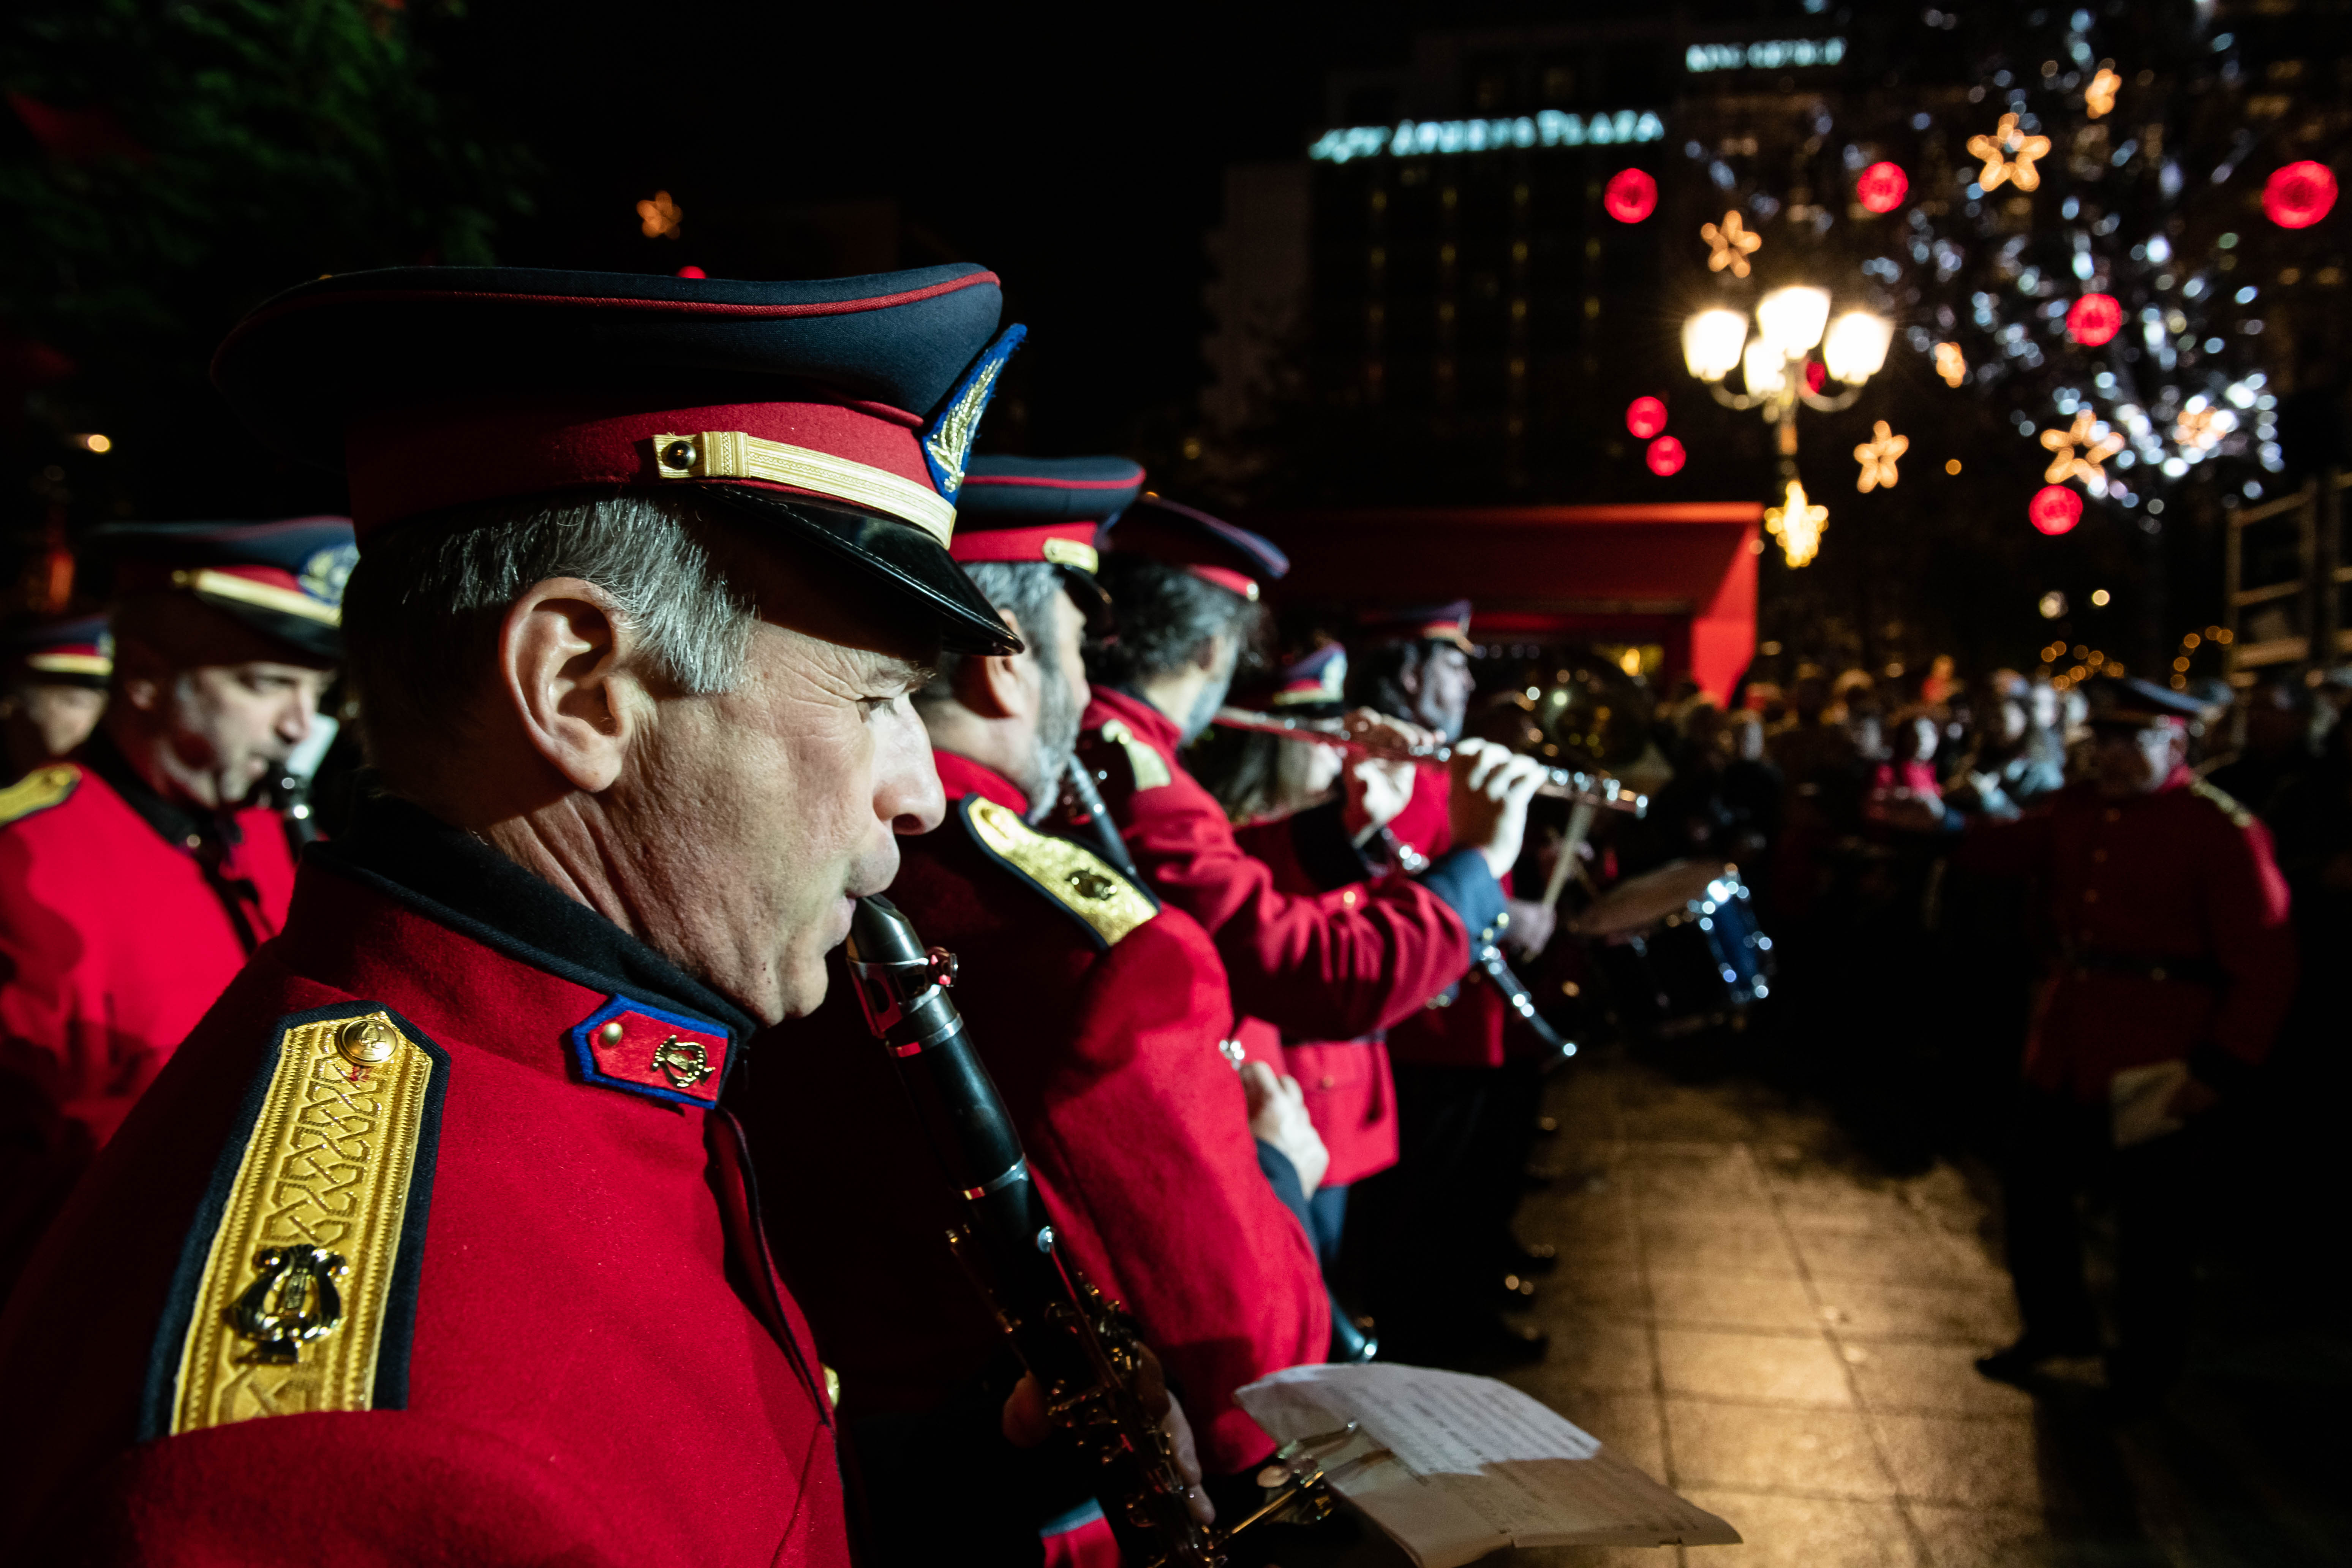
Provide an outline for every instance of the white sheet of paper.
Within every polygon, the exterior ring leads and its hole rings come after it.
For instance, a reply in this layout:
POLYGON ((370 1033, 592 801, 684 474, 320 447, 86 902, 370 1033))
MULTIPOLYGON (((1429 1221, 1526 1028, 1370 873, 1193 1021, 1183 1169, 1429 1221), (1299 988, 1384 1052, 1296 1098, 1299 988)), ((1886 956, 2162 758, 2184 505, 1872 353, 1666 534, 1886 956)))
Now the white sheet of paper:
POLYGON ((2187 1062, 2175 1059, 2117 1071, 2110 1080, 2113 1144, 2117 1149, 2128 1148, 2179 1131, 2186 1124, 2168 1113, 2171 1099, 2189 1076, 2187 1062))
POLYGON ((1537 1400, 1494 1379, 1408 1366, 1377 1363, 1293 1367, 1236 1391, 1236 1402, 1271 1436, 1283 1442, 1359 1423, 1360 1436, 1324 1464, 1334 1488, 1389 1533, 1423 1568, 1458 1568, 1505 1546, 1733 1544, 1741 1539, 1727 1522, 1689 1504, 1537 1400))

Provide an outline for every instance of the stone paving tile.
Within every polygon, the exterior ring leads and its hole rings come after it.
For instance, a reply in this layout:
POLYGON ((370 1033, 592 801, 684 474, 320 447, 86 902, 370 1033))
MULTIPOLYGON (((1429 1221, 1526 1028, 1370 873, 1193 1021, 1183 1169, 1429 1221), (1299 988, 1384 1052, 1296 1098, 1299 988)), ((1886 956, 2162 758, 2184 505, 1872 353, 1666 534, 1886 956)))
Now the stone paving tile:
POLYGON ((1599 1264, 1584 1267, 1565 1267, 1540 1280, 1533 1315, 1540 1321, 1555 1317, 1615 1319, 1633 1323, 1648 1318, 1650 1293, 1640 1270, 1629 1263, 1623 1266, 1599 1264))
POLYGON ((1772 1408, 1671 1398, 1665 1401, 1665 1421, 1674 1487, 1785 1491, 1867 1500, 1890 1500, 1895 1485, 1880 1462, 1869 1426, 1859 1414, 1851 1411, 1772 1408))
POLYGON ((1971 1363, 1984 1347, 1975 1345, 1883 1342, 1845 1344, 1843 1352, 1864 1406, 1874 1411, 1994 1415, 2032 1414, 2033 1397, 2021 1389, 1980 1376, 1971 1363))
POLYGON ((2047 1506, 2039 1470, 2036 1435, 2032 1418, 1962 1419, 1944 1416, 1874 1414, 1868 1416, 1906 1498, 1967 1507, 2036 1511, 2047 1506))
POLYGON ((1815 1281, 1815 1292, 1822 1299, 1823 1318, 1844 1339, 1888 1336, 1934 1339, 1975 1345, 1980 1352, 2013 1340, 2019 1331, 2013 1296, 2006 1281, 1979 1285, 1917 1285, 1838 1279, 1815 1281))
POLYGON ((1893 1283, 1928 1284, 1983 1279, 1990 1272, 1981 1260, 1970 1257, 1948 1238, 1922 1232, 1816 1230, 1798 1229, 1792 1226, 1797 1251, 1809 1273, 1821 1279, 1855 1279, 1893 1283))
POLYGON ((1658 1323, 1722 1329, 1748 1329, 1786 1331, 1820 1330, 1822 1321, 1804 1285, 1796 1279, 1675 1269, 1654 1266, 1649 1270, 1649 1315, 1658 1323))
POLYGON ((1542 1365, 1525 1375, 1540 1375, 1548 1386, 1643 1394, 1652 1393, 1657 1384, 1649 1329, 1637 1322, 1587 1317, 1549 1317, 1538 1320, 1552 1337, 1549 1351, 1542 1365))
POLYGON ((1948 1508, 1913 1502, 1906 1509, 1927 1545, 1932 1568, 2042 1568, 2067 1562, 2069 1554, 2051 1533, 2042 1514, 2029 1511, 1948 1508))
POLYGON ((1617 1167, 1630 1181, 1631 1194, 1638 1204, 1662 1200, 1703 1205, 1727 1204, 1748 1207, 1769 1207, 1769 1194, 1743 1151, 1735 1150, 1720 1156, 1705 1159, 1629 1157, 1617 1167))
POLYGON ((1658 1358, 1667 1394, 1748 1400, 1835 1408, 1851 1408, 1854 1402, 1843 1366, 1833 1351, 1819 1335, 1773 1336, 1661 1328, 1657 1332, 1658 1358))
POLYGON ((1683 1218, 1662 1220, 1638 1215, 1648 1266, 1678 1271, 1765 1275, 1793 1279, 1799 1278, 1796 1257, 1776 1226, 1683 1218))
POLYGON ((1918 1568, 1925 1563, 1897 1506, 1894 1504, 1714 1489, 1695 1489, 1684 1493, 1691 1502, 1727 1521, 1744 1537, 1741 1547, 1689 1548, 1688 1560, 1693 1568, 1918 1568))

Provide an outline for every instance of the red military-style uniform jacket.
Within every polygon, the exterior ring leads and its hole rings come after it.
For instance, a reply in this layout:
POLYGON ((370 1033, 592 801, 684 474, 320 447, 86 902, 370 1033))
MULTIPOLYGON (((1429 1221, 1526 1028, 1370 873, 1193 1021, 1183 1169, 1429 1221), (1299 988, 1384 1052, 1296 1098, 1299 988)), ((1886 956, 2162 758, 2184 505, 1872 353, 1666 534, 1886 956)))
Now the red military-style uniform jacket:
MULTIPOLYGON (((1506 1027, 1509 1014, 1507 1002, 1483 971, 1472 967, 1457 990, 1433 996, 1429 1005, 1389 1032, 1391 1055, 1398 1061, 1433 1067, 1500 1068, 1511 1055, 1506 1027)), ((1452 846, 1449 805, 1451 774, 1443 764, 1416 763, 1414 793, 1388 828, 1390 837, 1409 858, 1433 859, 1445 854, 1452 846)))
POLYGON ((2292 997, 2297 959, 2288 922, 2288 889, 2273 860, 2269 831, 2245 809, 2181 768, 2153 795, 2110 801, 2087 784, 2069 786, 2049 805, 2011 823, 1972 823, 1958 849, 1958 864, 1987 874, 2032 878, 2040 884, 2058 954, 2032 1026, 2023 1070, 2030 1084, 2089 1103, 2104 1102, 2117 1070, 2182 1058, 2217 1088, 2264 1059, 2292 997))
POLYGON ((282 1559, 352 1563, 847 1564, 848 1546, 831 1411, 812 1342, 762 1249, 737 1128, 715 1100, 751 1020, 596 915, 414 807, 373 803, 345 842, 306 862, 284 932, 258 952, 170 1062, 81 1184, 0 1321, 0 1558, 23 1563, 245 1564, 282 1559))
POLYGON ((294 883, 293 859, 278 814, 254 807, 215 817, 186 812, 155 796, 101 737, 78 760, 47 764, 0 794, 0 1296, 82 1169, 257 945, 282 924, 294 883))
MULTIPOLYGON (((1064 1250, 1098 1288, 1129 1309, 1179 1389, 1211 1473, 1233 1473, 1262 1460, 1275 1445, 1230 1399, 1234 1389, 1279 1369, 1327 1357, 1329 1309, 1310 1241, 1261 1173, 1237 1072, 1219 1048, 1235 1025, 1223 969, 1204 931, 1177 909, 1163 907, 1077 845, 1026 828, 1022 792, 982 765, 944 752, 936 756, 950 812, 940 830, 903 841, 904 861, 888 896, 926 941, 958 954, 957 1000, 968 1030, 1013 1118, 1064 1250)), ((932 1408, 1001 1352, 1003 1336, 944 1243, 961 1209, 919 1136, 887 1060, 868 1032, 844 977, 825 1005, 761 1058, 737 1096, 768 1189, 827 1194, 772 1239, 855 1421, 875 1411, 932 1408)))
MULTIPOLYGON (((1481 858, 1469 853, 1447 858, 1422 879, 1374 876, 1337 830, 1308 846, 1296 829, 1318 817, 1303 813, 1280 829, 1254 831, 1246 847, 1213 795, 1185 771, 1177 756, 1181 731, 1150 703, 1129 692, 1097 688, 1083 721, 1079 758, 1097 773, 1107 807, 1146 883, 1212 931, 1231 975, 1236 1008, 1274 1024, 1289 1039, 1316 1045, 1357 1040, 1418 1015, 1426 1002, 1461 980, 1469 963, 1469 930, 1484 929, 1501 909, 1499 890, 1481 858)), ((1336 1129, 1335 1167, 1366 1174, 1381 1167, 1381 1143, 1350 1147, 1345 1110, 1334 1129, 1317 1121, 1328 1144, 1336 1129)), ((1393 1160, 1393 1129, 1387 1133, 1387 1160, 1393 1160)))
MULTIPOLYGON (((1396 1163, 1398 1155, 1395 1091, 1385 1039, 1377 1035, 1343 1042, 1286 1039, 1272 1022, 1250 1016, 1236 1034, 1250 1057, 1267 1059, 1297 1080, 1307 1113, 1323 1142, 1330 1162, 1320 1184, 1327 1187, 1349 1186, 1396 1163)), ((1305 868, 1288 819, 1236 826, 1235 837, 1245 852, 1270 867, 1276 888, 1283 892, 1318 896, 1329 891, 1305 868)), ((1349 888, 1339 889, 1344 907, 1349 888)))

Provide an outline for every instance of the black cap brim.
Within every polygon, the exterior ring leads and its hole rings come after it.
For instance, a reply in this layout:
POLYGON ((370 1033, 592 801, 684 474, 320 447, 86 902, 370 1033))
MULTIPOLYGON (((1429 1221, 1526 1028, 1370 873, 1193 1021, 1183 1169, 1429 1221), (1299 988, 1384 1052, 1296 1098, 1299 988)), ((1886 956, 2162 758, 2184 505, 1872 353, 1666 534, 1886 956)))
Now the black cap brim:
POLYGON ((694 487, 697 499, 750 521, 789 526, 796 536, 818 544, 874 579, 892 594, 929 612, 938 628, 942 651, 968 655, 1012 655, 1023 651, 1023 644, 940 542, 925 531, 903 521, 739 485, 708 482, 694 487))

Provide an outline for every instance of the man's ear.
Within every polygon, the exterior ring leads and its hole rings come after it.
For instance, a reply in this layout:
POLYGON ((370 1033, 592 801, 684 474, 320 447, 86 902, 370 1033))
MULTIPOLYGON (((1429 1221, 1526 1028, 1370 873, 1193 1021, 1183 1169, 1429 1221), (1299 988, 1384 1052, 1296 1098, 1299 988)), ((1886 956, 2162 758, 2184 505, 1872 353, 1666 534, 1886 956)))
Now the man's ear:
POLYGON ((630 663, 635 642, 609 594, 582 579, 558 578, 536 583, 511 606, 501 623, 499 642, 499 687, 530 748, 575 789, 594 795, 613 786, 643 716, 646 690, 630 663))
MULTIPOLYGON (((999 720, 1024 715, 1034 704, 1018 664, 1021 658, 1034 657, 1034 652, 1021 656, 971 656, 961 660, 953 679, 957 701, 982 719, 999 720)), ((1028 640, 1016 614, 1000 608, 999 615, 1016 637, 1028 640)))

